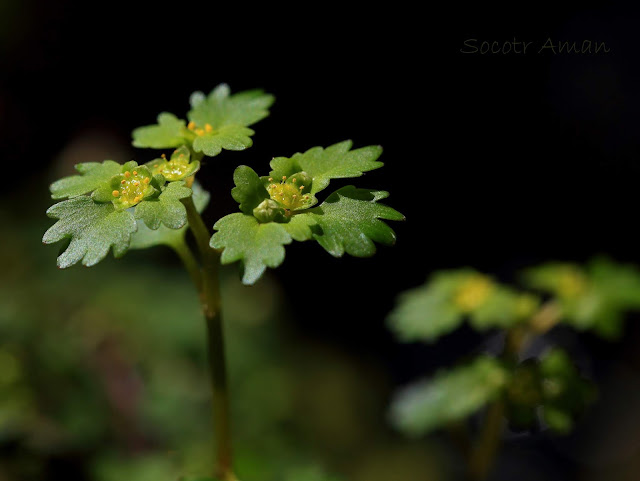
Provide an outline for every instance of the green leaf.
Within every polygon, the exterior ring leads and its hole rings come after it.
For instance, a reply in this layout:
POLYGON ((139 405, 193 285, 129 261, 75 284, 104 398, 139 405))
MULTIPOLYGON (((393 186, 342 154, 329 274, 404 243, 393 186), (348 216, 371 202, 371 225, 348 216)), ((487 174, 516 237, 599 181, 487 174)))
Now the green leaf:
POLYGON ((137 128, 132 132, 133 140, 133 146, 143 148, 153 148, 157 149, 179 147, 187 142, 185 127, 186 124, 184 120, 179 119, 171 113, 163 112, 157 116, 157 124, 137 128))
POLYGON ((111 160, 106 160, 101 163, 93 162, 76 164, 75 169, 81 174, 62 178, 51 184, 50 188, 53 199, 59 199, 81 195, 94 191, 103 184, 109 182, 110 179, 121 172, 121 165, 111 160))
POLYGON ((389 315, 387 320, 399 339, 404 342, 420 341, 433 342, 438 338, 458 328, 467 318, 475 330, 486 330, 492 328, 507 328, 529 319, 539 307, 540 301, 536 296, 526 293, 522 293, 497 283, 491 278, 472 269, 458 269, 436 273, 423 285, 405 292, 399 296, 395 307, 389 315))
POLYGON ((158 229, 162 224, 171 229, 178 229, 182 227, 186 224, 187 220, 186 208, 180 199, 186 198, 190 196, 192 192, 190 188, 186 187, 183 181, 178 181, 167 184, 161 194, 157 197, 143 201, 135 207, 135 215, 136 219, 142 219, 147 226, 152 229, 158 229))
POLYGON ((394 245, 396 238, 394 231, 380 219, 401 221, 405 217, 395 210, 385 205, 376 202, 389 196, 385 191, 375 191, 367 189, 358 189, 353 186, 346 186, 331 194, 321 205, 301 214, 311 216, 317 227, 313 236, 324 249, 335 257, 341 257, 345 252, 356 257, 370 257, 376 252, 374 241, 386 245, 394 245))
POLYGON ((274 97, 259 89, 244 91, 230 96, 230 87, 224 83, 216 87, 207 97, 201 92, 193 93, 190 100, 192 109, 188 112, 188 119, 203 127, 208 123, 216 130, 222 127, 233 126, 247 127, 261 120, 269 115, 268 109, 274 102, 274 97))
POLYGON ((469 313, 470 323, 476 330, 486 330, 492 328, 500 328, 505 329, 531 317, 540 305, 540 299, 533 295, 525 293, 520 293, 510 288, 500 285, 496 285, 487 298, 485 302, 469 313))
POLYGON ((550 293, 556 297, 562 309, 563 321, 580 330, 590 329, 605 338, 616 339, 622 332, 624 315, 627 311, 640 309, 640 273, 635 267, 618 264, 608 259, 599 258, 590 262, 586 268, 571 263, 552 262, 526 270, 523 276, 524 282, 534 288, 550 293))
POLYGON ((269 195, 263 184, 263 182, 254 170, 247 166, 241 165, 235 169, 233 179, 236 187, 232 189, 231 194, 234 200, 239 203, 240 210, 247 215, 252 215, 254 209, 265 200, 269 198, 269 195))
MULTIPOLYGON (((138 230, 132 235, 130 249, 142 249, 158 245, 165 245, 174 247, 182 243, 188 227, 188 225, 178 229, 174 229, 161 225, 155 230, 150 229, 140 218, 137 222, 138 230)), ((191 188, 193 192, 193 200, 198 212, 202 212, 206 207, 210 199, 209 193, 201 187, 198 182, 194 182, 191 188)))
POLYGON ((57 264, 61 268, 66 268, 80 261, 86 266, 94 265, 103 259, 113 247, 114 257, 120 257, 127 251, 132 233, 136 231, 136 223, 132 213, 127 211, 117 211, 111 203, 102 204, 94 202, 90 197, 80 196, 55 204, 46 211, 48 216, 59 220, 45 232, 43 239, 44 244, 51 244, 67 238, 71 240, 66 249, 58 258, 57 264))
POLYGON ((566 352, 558 348, 552 348, 543 355, 540 360, 540 373, 542 377, 543 397, 543 417, 552 430, 564 434, 572 429, 576 420, 596 398, 596 393, 593 383, 582 377, 566 352))
POLYGON ((407 435, 420 436, 451 422, 465 418, 477 411, 500 394, 509 379, 508 371, 496 360, 482 355, 469 364, 449 371, 439 371, 432 380, 426 380, 403 389, 395 396, 391 406, 391 420, 396 427, 407 435))
POLYGON ((477 275, 476 271, 466 270, 446 271, 435 273, 429 281, 421 286, 404 292, 399 295, 394 308, 388 316, 387 321, 390 327, 401 342, 423 341, 432 342, 441 336, 458 328, 464 320, 464 312, 451 301, 461 283, 472 275, 477 275))
POLYGON ((383 163, 375 160, 382 154, 382 148, 378 146, 369 146, 350 151, 353 141, 347 140, 325 148, 315 147, 310 149, 303 153, 296 153, 291 158, 281 157, 274 158, 270 163, 272 170, 269 176, 276 178, 288 177, 298 172, 304 171, 313 178, 312 188, 309 193, 313 195, 327 187, 331 179, 359 177, 365 172, 382 167, 383 163))
POLYGON ((193 141, 193 148, 195 152, 201 152, 208 156, 212 157, 218 155, 223 149, 236 151, 240 151, 248 148, 252 146, 252 141, 251 137, 255 132, 250 128, 234 125, 223 126, 209 133, 204 133, 196 137, 193 141))
POLYGON ((248 285, 254 284, 262 275, 267 267, 274 268, 283 262, 285 255, 284 245, 292 243, 292 235, 287 231, 286 224, 274 223, 261 223, 253 216, 240 213, 235 213, 226 216, 217 221, 213 228, 217 231, 212 237, 210 243, 213 248, 224 249, 221 258, 222 264, 227 264, 241 260, 244 270, 241 282, 248 285))
POLYGON ((223 149, 232 150, 244 150, 252 145, 251 137, 255 132, 247 127, 270 115, 268 109, 274 101, 274 97, 259 90, 252 90, 230 95, 230 89, 225 83, 216 87, 207 97, 201 92, 195 92, 191 97, 191 109, 187 114, 190 121, 188 129, 195 134, 193 141, 193 150, 209 156, 217 156, 223 149))

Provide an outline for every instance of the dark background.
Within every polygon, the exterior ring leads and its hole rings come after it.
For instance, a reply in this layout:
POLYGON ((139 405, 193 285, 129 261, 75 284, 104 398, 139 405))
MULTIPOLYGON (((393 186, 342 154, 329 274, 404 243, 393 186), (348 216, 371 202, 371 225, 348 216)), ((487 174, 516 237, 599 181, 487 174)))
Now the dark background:
MULTIPOLYGON (((114 160, 151 160, 154 152, 127 148, 132 128, 152 123, 159 112, 187 113, 189 93, 228 82, 233 92, 260 87, 277 96, 270 117, 255 125, 254 147, 239 153, 226 153, 209 161, 199 176, 215 197, 205 216, 208 224, 237 208, 229 195, 233 168, 246 163, 263 175, 272 156, 288 156, 316 145, 326 146, 350 137, 356 147, 381 143, 385 167, 352 182, 359 186, 390 191, 386 203, 406 214, 406 222, 392 224, 399 237, 395 248, 382 247, 373 259, 332 259, 317 244, 289 245, 285 263, 274 273, 288 295, 296 329, 388 367, 396 384, 403 384, 483 345, 484 338, 464 328, 433 346, 396 344, 383 322, 398 292, 420 284, 435 269, 471 266, 511 281, 519 268, 552 259, 583 261, 601 252, 621 261, 638 263, 637 202, 640 114, 638 12, 601 2, 583 2, 577 5, 530 5, 519 9, 409 4, 382 2, 361 7, 317 2, 259 5, 182 2, 163 6, 128 2, 0 1, 0 135, 3 158, 2 203, 5 209, 41 217, 50 202, 46 187, 53 179, 71 172, 55 164, 56 157, 73 141, 99 131, 114 138, 114 160), (461 54, 464 40, 503 41, 534 41, 528 54, 461 54), (538 51, 549 36, 554 41, 605 42, 610 53, 572 55, 538 51)), ((626 339, 614 345, 584 336, 579 340, 592 358, 631 360, 640 331, 629 323, 626 339)), ((580 466, 549 449, 567 476, 580 466)), ((3 236, 11 236, 11 227, 3 227, 3 236)))

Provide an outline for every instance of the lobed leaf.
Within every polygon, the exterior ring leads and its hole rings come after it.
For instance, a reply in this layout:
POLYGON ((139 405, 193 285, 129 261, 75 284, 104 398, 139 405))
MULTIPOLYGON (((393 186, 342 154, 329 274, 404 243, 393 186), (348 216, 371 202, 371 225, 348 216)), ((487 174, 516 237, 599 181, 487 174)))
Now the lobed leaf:
POLYGON ((210 243, 213 248, 222 249, 221 264, 227 264, 238 261, 243 265, 242 282, 248 285, 254 284, 262 275, 267 267, 274 268, 283 262, 285 255, 284 245, 291 243, 293 239, 284 224, 272 222, 260 224, 254 216, 241 213, 235 213, 226 216, 217 221, 213 228, 217 231, 212 237, 210 243))
POLYGON ((263 184, 263 182, 254 170, 247 166, 241 165, 235 169, 233 176, 235 186, 230 193, 235 201, 239 203, 239 207, 242 212, 248 215, 252 215, 254 209, 263 201, 269 198, 269 195, 263 184))
POLYGON ((247 127, 261 120, 269 115, 268 109, 274 102, 274 97, 259 89, 244 91, 230 96, 230 87, 224 83, 216 87, 207 97, 201 92, 195 92, 190 98, 191 108, 187 115, 189 120, 203 126, 208 123, 216 130, 223 127, 232 126, 247 127))
POLYGON ((151 229, 156 230, 162 224, 171 229, 178 229, 184 226, 187 221, 187 216, 186 209, 181 199, 189 197, 192 192, 190 188, 186 187, 183 181, 178 181, 167 184, 160 196, 143 201, 135 207, 135 215, 136 219, 141 219, 151 229))
POLYGON ((509 379, 509 373, 497 360, 482 355, 469 364, 449 371, 440 371, 432 380, 425 380, 401 390, 392 401, 391 410, 391 421, 396 427, 407 435, 420 436, 454 421, 465 418, 477 411, 500 394, 509 379))
POLYGON ((72 198, 54 205, 47 210, 47 215, 59 220, 44 233, 43 242, 49 244, 65 239, 70 239, 70 243, 58 258, 57 263, 60 268, 66 268, 81 261, 83 265, 88 266, 94 265, 103 259, 112 247, 115 258, 122 256, 128 249, 132 233, 136 231, 136 224, 133 214, 128 211, 117 211, 111 203, 97 203, 87 196, 81 196, 72 198))
POLYGON ((62 178, 51 184, 50 189, 53 199, 58 199, 69 198, 88 193, 97 189, 102 185, 108 182, 114 176, 121 172, 123 166, 111 160, 106 160, 101 163, 96 162, 82 163, 76 165, 75 169, 81 174, 62 178))
POLYGON ((397 221, 404 220, 404 216, 390 207, 377 202, 389 196, 387 192, 364 189, 358 189, 353 186, 346 186, 333 193, 319 206, 301 214, 310 216, 317 227, 312 236, 327 252, 336 257, 341 257, 345 252, 356 257, 370 257, 376 252, 375 242, 387 245, 394 245, 396 238, 394 231, 380 219, 397 221))
MULTIPOLYGON (((167 227, 161 224, 157 229, 152 230, 144 223, 142 219, 138 219, 137 224, 137 230, 131 237, 130 249, 142 249, 158 245, 165 245, 174 247, 182 243, 188 227, 186 225, 181 228, 175 229, 167 227)), ((199 182, 194 182, 191 188, 194 203, 198 212, 202 212, 206 207, 210 199, 210 194, 200 186, 199 182)))
POLYGON ((178 147, 186 143, 185 132, 186 122, 176 117, 174 114, 163 112, 157 116, 157 124, 137 128, 132 132, 133 140, 133 146, 143 148, 153 148, 157 149, 178 147))
POLYGON ((246 127, 235 125, 228 125, 221 127, 210 133, 205 133, 196 137, 193 141, 193 148, 195 152, 201 152, 208 156, 212 157, 217 155, 224 149, 238 151, 251 147, 253 142, 251 137, 256 132, 246 127))
POLYGON ((376 161, 383 151, 381 146, 369 146, 350 151, 353 141, 347 140, 325 148, 315 146, 303 153, 296 153, 291 158, 281 157, 274 158, 270 163, 272 170, 269 175, 275 178, 288 177, 298 172, 304 171, 312 177, 313 182, 310 194, 315 194, 327 187, 331 179, 359 177, 368 171, 382 167, 384 163, 376 161))

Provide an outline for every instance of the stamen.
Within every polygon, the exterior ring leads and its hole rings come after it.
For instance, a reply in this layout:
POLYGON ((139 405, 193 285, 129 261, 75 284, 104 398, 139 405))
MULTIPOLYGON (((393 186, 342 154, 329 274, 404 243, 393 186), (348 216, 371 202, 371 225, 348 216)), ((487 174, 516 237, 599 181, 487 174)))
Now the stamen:
POLYGON ((190 121, 187 126, 189 130, 194 130, 194 129, 196 125, 194 121, 190 121))
POLYGON ((117 197, 121 194, 120 193, 118 190, 114 190, 112 193, 112 195, 115 197, 117 197))
POLYGON ((131 172, 130 171, 126 171, 124 174, 125 177, 129 178, 131 176, 131 172))
POLYGON ((208 123, 206 123, 205 126, 205 130, 208 134, 209 133, 213 132, 213 127, 208 123))

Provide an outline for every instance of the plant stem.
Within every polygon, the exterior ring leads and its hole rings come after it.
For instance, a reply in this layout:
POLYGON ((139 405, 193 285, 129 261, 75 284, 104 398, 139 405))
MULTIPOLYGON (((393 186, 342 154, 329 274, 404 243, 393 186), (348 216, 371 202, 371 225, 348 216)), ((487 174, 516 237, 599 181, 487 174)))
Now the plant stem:
POLYGON ((218 276, 219 253, 209 246, 210 233, 195 206, 191 197, 183 201, 187 210, 188 222, 196 241, 202 262, 201 281, 198 287, 203 311, 207 325, 208 354, 212 389, 212 404, 214 428, 214 433, 216 444, 215 463, 215 476, 222 481, 237 481, 233 471, 232 443, 230 417, 230 408, 221 304, 220 288, 218 276))
POLYGON ((470 480, 477 481, 482 481, 486 479, 492 468, 500 445, 505 404, 502 398, 489 405, 485 417, 484 424, 480 433, 477 444, 471 452, 469 463, 468 475, 470 480))
POLYGON ((199 294, 202 290, 202 277, 199 264, 193 253, 184 240, 181 242, 171 246, 181 260, 199 294))
MULTIPOLYGON (((492 470, 501 441, 501 436, 504 412, 506 408, 504 397, 502 396, 489 405, 476 445, 471 451, 469 457, 468 476, 471 481, 485 481, 492 470)), ((529 344, 534 337, 542 335, 551 329, 561 320, 561 309, 555 301, 549 301, 541 306, 539 310, 534 314, 526 326, 517 326, 507 330, 501 357, 506 362, 518 362, 520 354, 529 344)))

